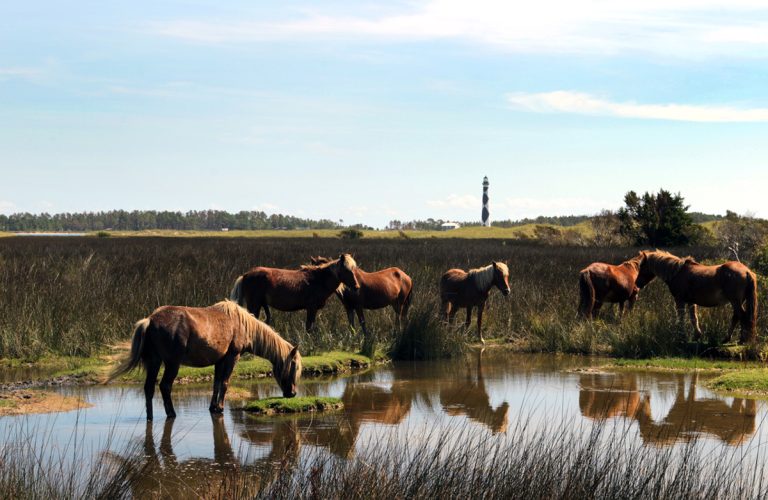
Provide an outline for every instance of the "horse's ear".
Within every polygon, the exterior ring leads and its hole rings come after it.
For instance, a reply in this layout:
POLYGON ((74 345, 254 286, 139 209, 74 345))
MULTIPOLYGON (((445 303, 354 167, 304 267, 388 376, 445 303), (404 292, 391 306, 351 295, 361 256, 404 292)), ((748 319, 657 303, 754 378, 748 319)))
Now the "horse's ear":
POLYGON ((298 352, 298 343, 297 345, 293 347, 288 356, 289 361, 290 360, 294 359, 296 355, 298 352))

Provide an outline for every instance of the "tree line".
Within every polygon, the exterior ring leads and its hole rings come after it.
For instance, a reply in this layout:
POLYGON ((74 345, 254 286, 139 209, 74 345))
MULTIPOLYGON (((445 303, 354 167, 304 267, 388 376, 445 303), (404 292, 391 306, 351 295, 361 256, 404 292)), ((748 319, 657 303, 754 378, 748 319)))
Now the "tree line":
POLYGON ((109 230, 139 230, 158 229, 181 230, 206 230, 219 231, 224 228, 232 230, 295 229, 338 229, 342 224, 326 219, 314 220, 279 214, 268 214, 262 211, 242 211, 234 213, 218 210, 189 211, 185 212, 175 211, 134 210, 136 211, 114 210, 112 211, 51 214, 18 213, 10 215, 0 215, 0 231, 21 232, 27 231, 78 232, 109 230))

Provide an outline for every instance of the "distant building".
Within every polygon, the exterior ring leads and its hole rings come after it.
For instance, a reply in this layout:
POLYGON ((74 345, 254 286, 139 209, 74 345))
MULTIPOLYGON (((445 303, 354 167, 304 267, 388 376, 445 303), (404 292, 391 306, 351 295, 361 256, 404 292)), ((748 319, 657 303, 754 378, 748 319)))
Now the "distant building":
POLYGON ((446 222, 440 225, 441 230, 452 230, 460 228, 460 224, 453 222, 446 222))

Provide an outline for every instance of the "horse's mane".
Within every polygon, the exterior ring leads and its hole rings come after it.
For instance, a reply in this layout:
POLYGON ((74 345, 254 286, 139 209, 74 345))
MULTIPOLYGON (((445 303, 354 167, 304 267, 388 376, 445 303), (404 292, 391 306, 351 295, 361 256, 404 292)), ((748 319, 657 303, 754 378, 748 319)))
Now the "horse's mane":
MULTIPOLYGON (((468 279, 474 283, 478 290, 484 291, 491 287, 494 277, 494 267, 493 263, 487 266, 479 268, 471 269, 468 272, 468 279)), ((505 275, 509 274, 508 266, 503 263, 499 262, 496 263, 505 275)))
POLYGON ((339 262, 350 271, 354 271, 357 265, 353 257, 349 254, 342 254, 339 259, 332 260, 332 259, 324 257, 311 257, 312 263, 308 264, 304 264, 299 267, 302 270, 314 271, 313 270, 325 269, 334 265, 339 262))
POLYGON ((690 262, 697 263, 692 257, 680 258, 666 251, 659 250, 643 252, 653 273, 661 278, 665 281, 669 280, 677 274, 683 266, 690 262))
POLYGON ((638 254, 638 255, 627 260, 621 263, 620 265, 630 267, 632 267, 636 269, 639 269, 643 259, 643 255, 642 254, 638 254))
MULTIPOLYGON (((243 333, 253 346, 254 354, 263 357, 272 363, 276 371, 281 371, 284 363, 294 346, 289 342, 285 340, 267 324, 258 320, 244 308, 233 301, 226 299, 209 307, 225 313, 228 317, 237 323, 243 333)), ((297 353, 294 358, 297 368, 297 374, 301 374, 301 356, 297 353)))

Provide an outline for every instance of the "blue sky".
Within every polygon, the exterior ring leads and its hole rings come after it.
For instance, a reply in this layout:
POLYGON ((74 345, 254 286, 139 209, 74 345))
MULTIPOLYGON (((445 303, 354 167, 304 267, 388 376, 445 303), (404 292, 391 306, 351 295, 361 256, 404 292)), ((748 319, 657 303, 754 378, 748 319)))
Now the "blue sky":
POLYGON ((392 2, 259 2, 157 1, 3 2, 0 13, 0 212, 52 212, 117 209, 253 209, 384 226, 390 219, 438 218, 468 220, 479 218, 482 176, 489 175, 493 219, 589 213, 620 206, 626 190, 680 190, 693 210, 724 214, 726 209, 768 217, 768 140, 768 5, 754 0, 679 0, 635 2, 588 0, 496 1, 431 0, 392 2))

